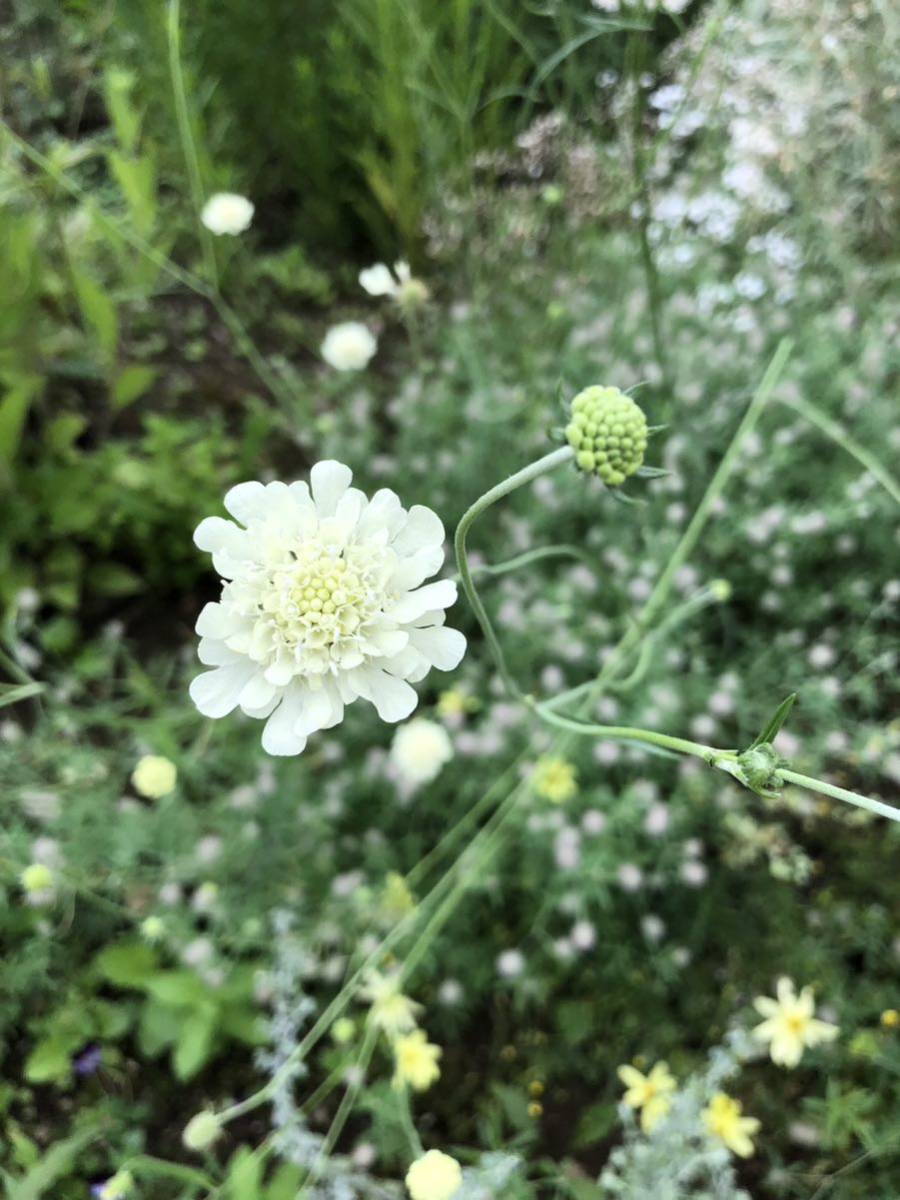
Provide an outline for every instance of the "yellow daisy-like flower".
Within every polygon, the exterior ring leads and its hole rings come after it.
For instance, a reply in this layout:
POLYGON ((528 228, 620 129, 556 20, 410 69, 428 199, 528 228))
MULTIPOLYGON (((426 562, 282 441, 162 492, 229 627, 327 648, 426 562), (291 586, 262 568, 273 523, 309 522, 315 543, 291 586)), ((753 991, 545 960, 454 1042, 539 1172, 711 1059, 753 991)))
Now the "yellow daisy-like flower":
POLYGON ((531 778, 531 785, 537 795, 554 803, 563 803, 573 798, 577 793, 577 774, 571 763, 559 757, 545 756, 536 762, 531 778))
POLYGON ((442 718, 454 720, 464 717, 470 709, 472 702, 470 697, 460 688, 451 688, 440 693, 436 705, 437 714, 442 718))
POLYGON ((401 1087, 407 1085, 418 1091, 425 1091, 441 1076, 438 1061, 442 1052, 440 1047, 428 1042, 424 1031, 417 1029, 394 1040, 393 1047, 395 1059, 394 1087, 401 1087))
POLYGON ((769 997, 757 997, 753 1005, 765 1020, 753 1029, 753 1034, 757 1039, 768 1042, 771 1059, 775 1064, 790 1068, 797 1067, 805 1048, 835 1039, 839 1031, 837 1026, 815 1018, 815 1006, 811 987, 804 987, 798 996, 792 979, 783 977, 777 982, 776 993, 777 999, 769 997))
POLYGON ((407 1172, 405 1181, 412 1200, 449 1200, 460 1188, 462 1181, 462 1173, 460 1165, 454 1158, 437 1150, 430 1150, 412 1163, 407 1172))
POLYGON ((370 1002, 369 1020, 390 1038, 410 1032, 416 1025, 416 1014, 422 1007, 400 991, 397 979, 393 976, 370 972, 360 993, 362 997, 370 1002))
POLYGON ((658 1063, 645 1075, 630 1064, 618 1067, 618 1076, 626 1088, 623 1100, 626 1105, 641 1112, 641 1126, 645 1133, 649 1133, 668 1113, 671 1107, 671 1094, 677 1089, 677 1082, 668 1069, 667 1063, 663 1062, 658 1063))
POLYGON ((173 791, 177 780, 177 769, 174 763, 164 756, 146 755, 139 760, 131 776, 131 781, 136 791, 141 795, 150 799, 161 799, 173 791))
POLYGON ((742 1116, 742 1103, 721 1092, 714 1095, 702 1115, 706 1129, 713 1136, 720 1139, 733 1153, 741 1157, 750 1157, 754 1151, 752 1136, 758 1132, 760 1125, 758 1118, 742 1116))

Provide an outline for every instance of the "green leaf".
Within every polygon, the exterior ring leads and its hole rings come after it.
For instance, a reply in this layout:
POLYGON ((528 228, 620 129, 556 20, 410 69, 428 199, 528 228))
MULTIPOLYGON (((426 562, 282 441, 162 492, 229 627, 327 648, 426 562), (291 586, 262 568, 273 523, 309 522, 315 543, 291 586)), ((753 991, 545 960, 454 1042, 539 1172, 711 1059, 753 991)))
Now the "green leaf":
POLYGON ((12 462, 17 452, 26 418, 31 404, 43 386, 43 380, 40 376, 26 375, 13 376, 4 379, 5 390, 0 402, 0 460, 12 462))
POLYGON ((157 1000, 172 1007, 194 1007, 205 1004, 210 998, 211 990, 193 971, 182 970, 160 972, 144 982, 147 991, 157 1000))
POLYGON ((749 745, 748 750, 752 750, 761 745, 771 743, 777 735, 787 718, 797 698, 797 693, 791 693, 777 708, 754 741, 749 745))
POLYGON ((115 354, 118 342, 118 322, 116 308, 108 294, 91 275, 73 263, 72 271, 77 299, 85 324, 94 336, 100 348, 108 358, 112 358, 115 354))
POLYGON ((17 703, 30 697, 39 694, 44 691, 45 685, 36 681, 25 684, 0 684, 0 708, 17 703))
POLYGON ((122 597, 134 594, 142 588, 143 582, 137 574, 128 568, 118 563, 109 562, 94 564, 88 573, 87 582, 89 588, 102 596, 122 597))
POLYGON ((134 940, 129 940, 107 947, 95 958, 95 966, 106 980, 120 987, 127 988, 143 988, 157 969, 157 959, 155 951, 145 943, 134 940))
POLYGON ((99 1126, 93 1126, 82 1130, 68 1138, 55 1142, 44 1154, 40 1160, 22 1179, 8 1181, 6 1193, 7 1200, 37 1200, 74 1166, 79 1154, 84 1147, 99 1136, 99 1126))
POLYGON ((614 1127, 617 1117, 617 1107, 613 1102, 593 1104, 583 1113, 579 1121, 574 1144, 576 1148, 581 1149, 604 1139, 614 1127))
POLYGON ((302 1175, 300 1168, 291 1163, 283 1163, 277 1168, 271 1181, 268 1185, 265 1192, 266 1200, 295 1200, 302 1175))
POLYGON ((137 144, 140 128, 140 114, 131 102, 131 94, 136 81, 133 73, 125 69, 111 66, 105 73, 103 81, 104 98, 107 110, 118 142, 126 152, 133 150, 137 144))
POLYGON ((217 1189, 215 1183, 198 1169, 146 1155, 137 1155, 128 1159, 128 1168, 132 1174, 141 1179, 173 1179, 198 1189, 209 1195, 214 1194, 217 1189))
POLYGON ((154 1058, 166 1047, 174 1043, 178 1035, 180 1020, 175 1009, 150 999, 142 1006, 137 1032, 138 1042, 141 1052, 148 1057, 154 1058))
POLYGON ((114 407, 120 410, 140 398, 152 385, 158 374, 156 368, 150 366, 138 364, 132 364, 125 367, 118 373, 112 387, 111 400, 114 407))
POLYGON ((172 1062, 176 1076, 181 1080, 190 1079, 202 1068, 211 1056, 212 1046, 216 1025, 216 1009, 210 1008, 194 1012, 183 1022, 173 1051, 172 1062))
POLYGON ((228 1200, 260 1200, 263 1166, 263 1159, 261 1155, 253 1152, 243 1145, 236 1152, 230 1161, 225 1184, 225 1192, 228 1200))
POLYGON ((223 1011, 221 1016, 220 1025, 222 1032, 235 1039, 250 1045, 261 1045, 266 1043, 269 1037, 265 1021, 257 1014, 243 1007, 226 1007, 223 1011))
POLYGON ((59 1082, 67 1079, 70 1073, 72 1047, 68 1039, 52 1034, 37 1043, 26 1061, 24 1068, 24 1076, 29 1082, 36 1083, 59 1082))

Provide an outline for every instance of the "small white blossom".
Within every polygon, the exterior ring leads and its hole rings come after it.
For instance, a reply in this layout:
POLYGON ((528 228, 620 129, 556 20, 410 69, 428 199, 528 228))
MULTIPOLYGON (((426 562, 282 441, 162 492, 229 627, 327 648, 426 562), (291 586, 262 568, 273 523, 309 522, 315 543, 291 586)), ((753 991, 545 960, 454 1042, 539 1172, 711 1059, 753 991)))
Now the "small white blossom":
POLYGON ((403 783, 410 787, 418 787, 436 778, 444 765, 452 757, 453 747, 445 728, 438 723, 422 718, 417 718, 397 728, 390 751, 390 760, 403 783))
POLYGON ((244 232, 250 226, 254 213, 254 205, 244 196, 232 193, 215 193, 204 205, 201 215, 202 224, 215 235, 229 235, 234 236, 244 232))
POLYGON ((377 346, 376 338, 364 324, 350 321, 338 324, 329 329, 320 347, 320 351, 325 361, 337 371, 354 371, 364 369, 376 352, 377 346))

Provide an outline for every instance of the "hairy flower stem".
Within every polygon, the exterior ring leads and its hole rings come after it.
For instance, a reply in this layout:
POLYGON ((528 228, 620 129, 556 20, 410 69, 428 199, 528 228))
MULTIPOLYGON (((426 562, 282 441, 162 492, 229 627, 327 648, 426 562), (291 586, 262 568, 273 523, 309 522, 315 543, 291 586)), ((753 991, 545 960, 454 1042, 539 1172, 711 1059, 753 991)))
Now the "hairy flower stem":
POLYGON ((218 272, 212 234, 203 224, 201 216, 205 198, 198 154, 191 127, 191 121, 182 65, 181 50, 180 0, 168 0, 166 25, 169 67, 178 131, 187 170, 189 183, 204 259, 207 278, 214 292, 219 293, 218 272))
POLYGON ((466 550, 466 541, 469 530, 479 515, 492 505, 518 488, 524 486, 540 476, 573 459, 574 453, 569 445, 555 450, 510 476, 477 499, 464 514, 458 525, 454 539, 454 546, 460 582, 485 637, 505 685, 515 698, 522 699, 523 694, 509 671, 501 645, 474 584, 466 550))
POLYGON ((848 790, 785 768, 778 768, 777 774, 785 781, 832 798, 837 799, 900 823, 900 810, 881 802, 848 790))

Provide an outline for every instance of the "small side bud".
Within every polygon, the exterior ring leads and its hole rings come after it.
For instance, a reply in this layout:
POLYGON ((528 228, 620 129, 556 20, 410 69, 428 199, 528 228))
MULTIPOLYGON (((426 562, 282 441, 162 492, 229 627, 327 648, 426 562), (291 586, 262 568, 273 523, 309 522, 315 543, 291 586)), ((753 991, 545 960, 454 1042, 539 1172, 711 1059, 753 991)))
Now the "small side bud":
POLYGON ((182 1135, 182 1141, 187 1149, 197 1152, 201 1152, 212 1146, 221 1134, 221 1124, 216 1114, 209 1110, 204 1110, 192 1117, 184 1129, 182 1135))
POLYGON ((565 430, 566 439, 575 453, 575 461, 579 469, 598 476, 609 488, 619 486, 642 466, 648 438, 648 428, 644 413, 631 397, 614 387, 591 386, 575 396, 570 405, 570 418, 565 430))
POLYGON ((778 792, 783 784, 777 769, 784 763, 781 757, 769 743, 763 743, 746 751, 738 756, 739 778, 748 788, 761 795, 770 795, 778 792))
POLYGON ((725 603, 730 600, 732 593, 732 588, 730 582, 724 579, 715 579, 709 583, 709 591, 714 600, 720 603, 725 603))

